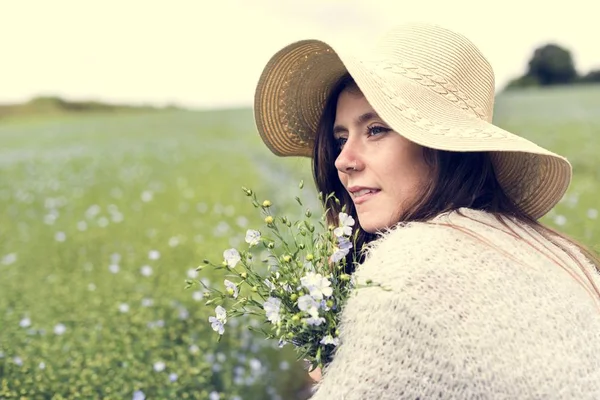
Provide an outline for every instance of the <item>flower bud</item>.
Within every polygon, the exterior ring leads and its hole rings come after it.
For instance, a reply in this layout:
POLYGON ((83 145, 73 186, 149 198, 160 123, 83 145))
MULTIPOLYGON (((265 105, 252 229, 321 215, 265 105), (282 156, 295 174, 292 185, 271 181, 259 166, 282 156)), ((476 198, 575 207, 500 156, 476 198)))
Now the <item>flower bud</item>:
POLYGON ((243 272, 239 275, 243 278, 241 279, 247 279, 247 274, 246 272, 243 272))
POLYGON ((200 271, 205 267, 201 266, 197 266, 199 267, 196 267, 195 271, 200 271))
POLYGON ((283 257, 283 261, 288 263, 292 260, 291 256, 287 255, 286 255, 283 257))
POLYGON ((211 293, 207 291, 208 292, 204 292, 203 297, 208 298, 212 297, 211 296, 211 293))
POLYGON ((312 215, 312 211, 311 213, 310 209, 307 209, 305 213, 306 217, 310 218, 312 215))
POLYGON ((263 207, 266 208, 270 207, 272 205, 270 201, 268 200, 264 200, 262 204, 263 207))
POLYGON ((273 249, 275 246, 276 245, 272 242, 269 242, 267 246, 269 249, 273 249))
POLYGON ((234 294, 234 290, 231 288, 227 288, 226 291, 230 296, 233 296, 234 294))
POLYGON ((333 307, 334 304, 332 300, 328 300, 326 303, 327 307, 329 308, 333 307))
POLYGON ((300 243, 298 247, 302 250, 306 248, 304 247, 306 247, 304 243, 300 243))
POLYGON ((266 222, 264 223, 271 224, 272 224, 274 220, 272 216, 267 216, 264 221, 266 222))
POLYGON ((342 281, 348 281, 350 280, 350 276, 347 274, 343 274, 339 276, 342 281))
POLYGON ((298 299, 298 295, 294 293, 290 296, 290 298, 292 301, 296 301, 298 299))
POLYGON ((257 292, 258 290, 257 286, 254 286, 250 289, 254 292, 257 292))
POLYGON ((304 181, 302 179, 299 184, 299 188, 302 189, 303 189, 304 185, 304 181))
POLYGON ((340 335, 340 333, 339 329, 336 329, 335 331, 335 335, 338 336, 340 335))
POLYGON ((293 322, 296 322, 300 320, 299 316, 297 314, 293 316, 292 319, 293 322))
POLYGON ((306 260, 308 261, 312 261, 314 258, 313 254, 310 253, 306 255, 306 260))
POLYGON ((373 281, 371 279, 367 279, 366 282, 367 285, 370 285, 373 281))
POLYGON ((251 196, 253 194, 252 190, 248 189, 244 187, 242 187, 243 192, 244 191, 247 196, 251 196))
POLYGON ((204 264, 210 264, 210 261, 207 259, 205 259, 203 260, 204 264))

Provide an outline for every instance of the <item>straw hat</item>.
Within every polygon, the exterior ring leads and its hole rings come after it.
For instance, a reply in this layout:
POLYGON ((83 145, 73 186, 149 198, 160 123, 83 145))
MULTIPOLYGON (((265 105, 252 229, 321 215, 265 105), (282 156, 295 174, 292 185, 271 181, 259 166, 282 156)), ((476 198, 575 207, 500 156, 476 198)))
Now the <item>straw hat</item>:
POLYGON ((254 110, 256 125, 263 140, 273 153, 280 156, 312 156, 315 132, 327 97, 337 80, 347 72, 351 75, 371 106, 392 129, 415 143, 432 148, 457 152, 490 151, 497 177, 506 192, 522 210, 535 218, 543 217, 561 198, 569 186, 572 172, 570 163, 564 158, 492 124, 494 97, 494 73, 489 63, 472 42, 460 34, 438 25, 414 22, 394 27, 367 49, 344 52, 320 40, 304 40, 291 43, 279 51, 269 60, 260 77, 255 93, 254 110))

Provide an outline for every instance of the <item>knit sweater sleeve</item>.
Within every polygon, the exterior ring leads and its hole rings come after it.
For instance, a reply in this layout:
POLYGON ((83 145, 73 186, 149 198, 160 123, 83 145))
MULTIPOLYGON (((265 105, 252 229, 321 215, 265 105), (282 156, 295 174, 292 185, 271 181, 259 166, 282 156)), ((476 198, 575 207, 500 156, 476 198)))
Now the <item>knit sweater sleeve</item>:
POLYGON ((432 287, 430 278, 435 272, 436 268, 452 258, 452 252, 458 251, 459 243, 454 240, 449 228, 429 226, 425 224, 416 224, 412 227, 400 228, 390 232, 372 248, 367 259, 355 273, 357 282, 362 283, 369 279, 386 285, 391 290, 384 290, 378 287, 358 288, 353 296, 349 298, 342 315, 340 326, 340 343, 332 362, 323 372, 322 380, 314 387, 313 400, 381 400, 445 398, 452 398, 452 385, 461 385, 460 376, 455 376, 450 385, 442 381, 455 374, 457 366, 453 364, 451 359, 441 357, 438 349, 446 346, 443 331, 445 317, 434 312, 430 305, 440 301, 440 287, 432 287))

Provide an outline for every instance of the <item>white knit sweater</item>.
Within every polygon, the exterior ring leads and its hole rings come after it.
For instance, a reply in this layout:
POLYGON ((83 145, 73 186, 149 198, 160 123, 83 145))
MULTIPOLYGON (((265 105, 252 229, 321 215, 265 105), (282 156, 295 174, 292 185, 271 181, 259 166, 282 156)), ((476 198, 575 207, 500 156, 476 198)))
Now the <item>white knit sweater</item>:
MULTIPOLYGON (((536 246, 546 248, 540 253, 523 240, 513 237, 491 214, 462 208, 463 217, 456 212, 440 216, 428 223, 412 223, 391 229, 373 244, 366 261, 354 272, 358 283, 364 283, 368 279, 386 284, 394 289, 388 292, 376 287, 357 289, 342 312, 339 347, 331 364, 323 370, 322 380, 315 385, 312 400, 487 399, 563 399, 600 400, 600 305, 584 272, 569 256, 529 228, 510 222, 510 226, 536 246), (552 262, 547 256, 560 260, 565 269, 552 262), (460 229, 441 225, 450 223, 460 229)), ((600 275, 582 254, 576 250, 577 257, 600 289, 600 275)))

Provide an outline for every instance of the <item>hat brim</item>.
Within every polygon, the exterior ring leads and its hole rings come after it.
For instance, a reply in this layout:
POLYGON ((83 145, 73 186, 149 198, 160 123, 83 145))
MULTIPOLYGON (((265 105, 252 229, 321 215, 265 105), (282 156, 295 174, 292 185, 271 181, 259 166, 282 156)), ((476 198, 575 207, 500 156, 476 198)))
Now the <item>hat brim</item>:
POLYGON ((570 184, 572 167, 566 159, 479 117, 475 109, 470 107, 468 102, 449 93, 444 96, 439 95, 442 88, 426 81, 413 79, 403 73, 375 65, 376 61, 370 62, 342 52, 319 40, 303 40, 288 45, 275 54, 266 65, 257 85, 254 104, 254 114, 258 132, 269 149, 278 156, 312 156, 314 137, 327 97, 340 77, 347 72, 351 75, 369 103, 383 120, 395 131, 417 144, 435 149, 460 152, 486 151, 490 152, 498 180, 507 194, 524 211, 536 219, 542 217, 559 202, 570 184))

